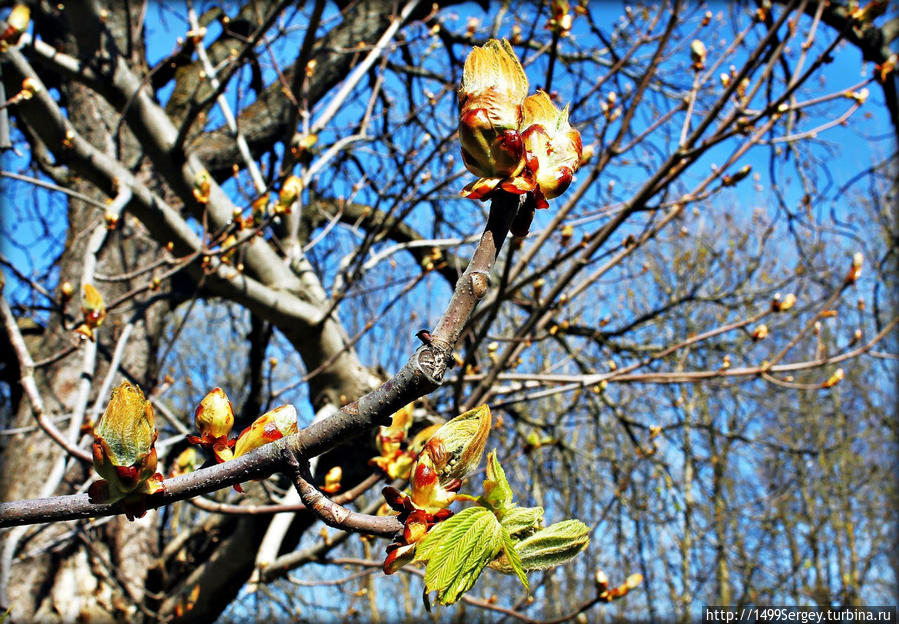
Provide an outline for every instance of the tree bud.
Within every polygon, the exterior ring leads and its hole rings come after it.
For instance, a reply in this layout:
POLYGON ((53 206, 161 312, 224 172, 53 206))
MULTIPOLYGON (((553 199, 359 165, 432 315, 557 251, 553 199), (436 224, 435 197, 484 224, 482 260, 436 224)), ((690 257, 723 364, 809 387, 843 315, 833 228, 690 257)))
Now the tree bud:
POLYGON ((463 162, 468 170, 481 178, 462 191, 465 196, 480 199, 494 189, 502 179, 516 176, 524 170, 526 162, 526 151, 519 132, 522 115, 522 104, 527 94, 528 82, 523 69, 508 41, 491 39, 483 46, 474 46, 465 63, 459 98, 460 110, 459 133, 463 162))
POLYGON ((17 4, 8 15, 6 20, 8 25, 6 29, 0 36, 0 41, 6 43, 15 44, 28 27, 30 20, 30 8, 24 4, 17 4))
MULTIPOLYGON (((94 438, 92 449, 94 468, 104 480, 93 483, 89 491, 91 503, 109 503, 121 500, 133 493, 154 493, 163 489, 162 476, 156 473, 157 457, 154 445, 157 437, 154 410, 138 387, 124 380, 112 393, 106 409, 93 428, 94 438)), ((139 512, 133 513, 126 508, 129 516, 142 516, 144 507, 141 503, 139 512)))
POLYGON ((91 329, 95 329, 101 325, 106 315, 105 303, 102 296, 93 285, 84 283, 82 297, 82 311, 85 316, 85 324, 91 329))
MULTIPOLYGON (((529 154, 536 158, 536 182, 542 196, 547 199, 558 197, 567 189, 580 165, 583 149, 580 133, 571 127, 568 120, 568 108, 559 111, 545 92, 539 91, 525 100, 523 110, 523 138, 529 154)), ((546 207, 546 203, 538 198, 538 207, 546 207)))
POLYGON ((236 442, 234 449, 234 457, 236 458, 266 444, 298 431, 297 414, 295 407, 289 404, 281 406, 262 415, 241 433, 236 442))
POLYGON ((411 497, 416 506, 431 511, 444 508, 452 502, 461 480, 476 468, 482 456, 491 424, 491 414, 488 406, 482 405, 459 416, 442 425, 427 442, 413 465, 411 473, 411 497))
POLYGON ((212 390, 202 399, 195 412, 195 423, 198 430, 202 435, 217 438, 229 435, 234 423, 233 407, 225 393, 219 386, 212 390))

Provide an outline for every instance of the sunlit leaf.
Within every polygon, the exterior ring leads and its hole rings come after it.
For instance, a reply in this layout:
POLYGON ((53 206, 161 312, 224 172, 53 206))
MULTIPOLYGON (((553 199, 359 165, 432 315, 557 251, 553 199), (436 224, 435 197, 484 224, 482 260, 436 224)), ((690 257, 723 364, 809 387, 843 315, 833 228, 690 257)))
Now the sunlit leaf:
POLYGON ((514 507, 505 511, 501 518, 501 523, 503 527, 511 536, 522 538, 527 536, 535 532, 543 527, 544 508, 540 507, 514 507))
MULTIPOLYGON (((448 525, 440 535, 439 543, 431 553, 425 572, 425 586, 426 592, 436 591, 438 603, 446 605, 451 604, 474 585, 481 571, 502 550, 502 529, 494 514, 484 507, 470 507, 442 523, 448 525)), ((426 547, 427 539, 422 547, 426 547)))
POLYGON ((529 591, 529 584, 519 556, 515 548, 516 543, 505 528, 502 528, 502 543, 503 551, 513 572, 521 582, 524 587, 526 592, 529 591))
MULTIPOLYGON (((549 526, 520 541, 514 547, 520 559, 522 569, 526 571, 543 570, 555 567, 568 561, 585 549, 589 543, 590 528, 579 520, 569 519, 549 526)), ((512 563, 504 552, 502 556, 491 562, 490 567, 506 574, 516 574, 512 563)))

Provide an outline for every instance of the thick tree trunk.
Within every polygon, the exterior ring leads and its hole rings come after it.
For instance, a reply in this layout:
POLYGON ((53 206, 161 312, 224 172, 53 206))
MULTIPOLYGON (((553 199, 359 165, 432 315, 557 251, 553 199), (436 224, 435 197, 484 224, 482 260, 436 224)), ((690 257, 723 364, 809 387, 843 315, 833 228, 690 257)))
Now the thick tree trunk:
MULTIPOLYGON (((146 573, 156 555, 156 513, 152 512, 134 524, 120 517, 78 530, 80 534, 56 547, 54 542, 74 529, 74 524, 31 528, 6 533, 4 547, 21 537, 6 590, 13 621, 57 621, 130 619, 136 617, 122 606, 142 601, 146 573)), ((157 344, 170 304, 158 293, 150 293, 119 309, 111 311, 97 333, 97 361, 86 360, 89 342, 54 364, 38 369, 36 376, 48 415, 71 414, 79 408, 80 395, 88 385, 86 421, 110 364, 110 358, 126 325, 133 324, 114 383, 127 377, 149 392, 154 385, 157 344)), ((71 459, 62 472, 60 464, 68 459, 64 451, 39 430, 13 437, 7 447, 28 450, 6 454, 0 470, 0 498, 7 500, 73 492, 73 485, 83 482, 90 467, 71 459)), ((60 280, 72 283, 76 293, 66 309, 66 318, 54 313, 39 338, 30 342, 34 360, 46 359, 80 341, 72 331, 72 320, 79 317, 82 279, 93 232, 105 226, 103 211, 92 205, 74 199, 68 205, 68 238, 59 260, 60 280)), ((118 114, 94 93, 74 82, 59 86, 67 102, 71 125, 101 151, 132 165, 141 160, 141 148, 126 128, 117 128, 118 114)), ((159 256, 159 246, 148 237, 142 225, 125 214, 116 230, 107 232, 104 243, 96 255, 96 276, 116 276, 149 264, 159 256)), ((124 6, 111 10, 106 24, 121 50, 130 50, 132 60, 138 64, 143 57, 142 48, 129 38, 129 14, 124 6)), ((66 50, 74 55, 91 56, 90 47, 102 39, 83 24, 59 32, 78 33, 63 39, 66 50)), ((102 281, 90 279, 109 303, 139 285, 136 280, 102 281)), ((24 427, 34 424, 31 405, 20 399, 13 426, 24 427)), ((101 202, 105 199, 88 183, 72 180, 72 188, 101 202)), ((68 420, 59 427, 66 433, 77 437, 82 423, 68 420)))
MULTIPOLYGON (((153 512, 133 524, 122 518, 96 523, 33 527, 4 534, 5 556, 14 556, 7 591, 13 621, 70 621, 83 617, 94 621, 159 619, 213 621, 251 575, 257 550, 271 517, 213 516, 174 552, 159 552, 165 545, 161 513, 153 512), (74 539, 60 539, 74 528, 79 532, 74 539)), ((84 370, 84 347, 35 373, 50 417, 74 411, 82 385, 90 383, 92 406, 124 324, 135 323, 115 380, 125 376, 151 392, 157 376, 157 349, 160 333, 179 296, 163 296, 168 285, 111 311, 99 333, 97 367, 84 370)), ((36 11, 35 27, 40 37, 106 75, 111 51, 124 56, 136 75, 146 75, 139 11, 130 3, 109 3, 102 25, 89 7, 75 2, 54 18, 36 11)), ((307 369, 320 371, 309 381, 309 392, 314 408, 353 401, 378 382, 358 358, 335 311, 318 325, 285 323, 278 328, 301 355, 307 369)), ((128 129, 129 119, 88 88, 73 81, 53 83, 53 76, 41 76, 49 86, 56 86, 62 94, 72 127, 100 151, 138 173, 139 180, 176 208, 180 203, 176 195, 161 182, 153 164, 128 129)), ((48 478, 63 459, 63 451, 40 430, 12 437, 8 445, 28 452, 7 453, 0 468, 0 494, 4 501, 70 492, 85 479, 91 467, 72 461, 58 484, 48 488, 48 478)), ((350 4, 344 19, 311 51, 319 67, 306 95, 314 103, 344 78, 359 56, 339 51, 379 39, 397 6, 393 0, 369 0, 350 4)), ((97 255, 96 273, 107 276, 122 275, 157 260, 166 241, 153 241, 141 224, 125 214, 97 255)), ((275 80, 241 116, 240 125, 256 155, 290 136, 291 103, 283 95, 281 83, 275 80)), ((59 261, 60 279, 72 282, 77 293, 67 312, 78 318, 82 268, 91 232, 104 224, 102 209, 73 200, 69 207, 69 237, 59 261)), ((190 143, 216 178, 227 176, 239 158, 230 131, 197 134, 190 143)), ((30 343, 36 362, 52 356, 76 340, 62 316, 53 315, 40 336, 30 343)), ((179 100, 181 91, 202 98, 193 88, 200 65, 194 61, 177 70, 176 91, 167 111, 176 126, 190 106, 179 100)), ((301 292, 288 293, 325 311, 331 305, 316 279, 300 271, 301 292)), ((110 302, 139 285, 137 281, 93 282, 110 302)), ((299 513, 281 547, 290 550, 314 519, 299 513)), ((35 424, 30 404, 21 398, 12 426, 25 427, 35 424)), ((241 15, 262 16, 276 3, 249 2, 241 15)), ((106 199, 87 183, 74 181, 70 186, 102 202, 106 199)), ((354 452, 353 461, 364 467, 368 454, 354 452)), ((345 473, 352 474, 355 468, 345 463, 345 473)), ((231 53, 226 41, 221 50, 231 53)))

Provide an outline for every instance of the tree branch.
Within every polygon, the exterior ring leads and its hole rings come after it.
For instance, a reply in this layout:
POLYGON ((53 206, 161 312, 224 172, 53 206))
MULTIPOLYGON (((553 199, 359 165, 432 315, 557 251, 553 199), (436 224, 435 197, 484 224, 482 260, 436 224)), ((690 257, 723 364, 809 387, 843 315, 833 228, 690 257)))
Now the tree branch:
MULTIPOLYGON (((266 445, 236 459, 165 480, 165 493, 147 497, 147 508, 156 508, 253 479, 264 478, 278 471, 290 472, 295 469, 285 461, 286 455, 306 459, 320 455, 338 444, 368 431, 375 426, 388 424, 391 415, 406 404, 431 392, 440 386, 456 343, 477 303, 486 293, 489 286, 489 275, 520 203, 521 196, 498 192, 493 199, 487 224, 467 269, 457 282, 449 303, 434 331, 431 343, 421 346, 398 373, 380 386, 336 413, 292 435, 266 445)), ((123 514, 119 503, 91 505, 86 494, 74 495, 0 503, 0 527, 123 514)))

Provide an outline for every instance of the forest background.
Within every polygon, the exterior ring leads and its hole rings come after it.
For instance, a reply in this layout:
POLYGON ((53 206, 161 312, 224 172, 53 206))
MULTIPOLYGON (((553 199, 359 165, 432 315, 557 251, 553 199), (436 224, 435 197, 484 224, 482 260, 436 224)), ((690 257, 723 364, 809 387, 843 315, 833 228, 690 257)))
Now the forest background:
MULTIPOLYGON (((3 319, 0 395, 0 518, 18 526, 0 529, 0 602, 15 621, 97 619, 188 621, 286 620, 413 621, 426 617, 416 568, 381 574, 387 541, 322 524, 273 463, 258 469, 275 476, 234 493, 235 474, 205 472, 199 496, 169 501, 130 523, 118 507, 93 518, 89 507, 31 506, 28 500, 83 494, 92 480, 89 431, 123 377, 141 386, 157 412, 159 471, 168 476, 186 447, 197 403, 215 386, 231 397, 239 431, 265 411, 289 403, 298 411, 319 485, 340 465, 339 497, 352 509, 372 513, 383 501, 373 438, 390 413, 364 398, 393 382, 395 408, 416 398, 414 431, 486 402, 495 414, 488 448, 496 448, 521 505, 542 505, 548 523, 574 516, 590 525, 590 546, 566 566, 531 574, 528 597, 516 579, 487 570, 458 604, 431 615, 436 621, 693 620, 705 604, 895 605, 899 600, 896 461, 897 277, 896 158, 899 117, 896 4, 817 1, 708 3, 323 1, 53 3, 33 0, 24 33, 10 32, 0 57, 3 319), (473 47, 496 37, 509 39, 531 84, 548 92, 582 136, 585 156, 569 190, 535 214, 529 229, 498 238, 487 291, 445 352, 426 342, 458 300, 453 294, 485 232, 496 233, 497 202, 462 199, 458 191, 474 178, 462 164, 457 137, 457 96, 464 60, 473 47), (84 339, 83 284, 93 284, 104 300, 105 320, 84 339), (598 570, 616 585, 638 572, 644 581, 620 601, 599 600, 598 570), (397 376, 423 355, 451 359, 440 379, 397 376)), ((0 16, 13 23, 11 2, 0 2, 0 16)))

